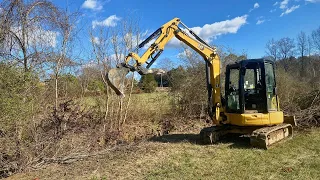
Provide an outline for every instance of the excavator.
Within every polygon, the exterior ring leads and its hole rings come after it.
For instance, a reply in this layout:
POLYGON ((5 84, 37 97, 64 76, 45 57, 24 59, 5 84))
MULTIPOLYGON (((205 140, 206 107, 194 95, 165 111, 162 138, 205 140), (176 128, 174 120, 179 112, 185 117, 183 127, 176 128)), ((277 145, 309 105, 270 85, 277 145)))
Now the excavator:
POLYGON ((148 70, 160 55, 170 40, 175 37, 198 53, 204 59, 206 67, 206 83, 208 95, 208 114, 213 122, 213 126, 203 128, 200 132, 200 141, 205 144, 218 142, 224 136, 228 133, 246 135, 250 137, 250 142, 253 147, 267 149, 281 141, 292 138, 293 134, 293 128, 296 124, 294 116, 284 116, 284 114, 280 109, 275 76, 275 66, 274 62, 266 59, 252 59, 242 60, 226 66, 225 94, 224 98, 222 97, 220 77, 220 60, 216 48, 211 46, 202 39, 182 22, 179 18, 174 18, 163 25, 137 46, 136 51, 146 45, 149 46, 141 57, 134 51, 129 53, 125 58, 123 63, 118 64, 116 68, 110 70, 106 75, 107 83, 115 92, 118 96, 124 96, 124 80, 129 72, 137 71, 141 75, 148 73, 148 70))

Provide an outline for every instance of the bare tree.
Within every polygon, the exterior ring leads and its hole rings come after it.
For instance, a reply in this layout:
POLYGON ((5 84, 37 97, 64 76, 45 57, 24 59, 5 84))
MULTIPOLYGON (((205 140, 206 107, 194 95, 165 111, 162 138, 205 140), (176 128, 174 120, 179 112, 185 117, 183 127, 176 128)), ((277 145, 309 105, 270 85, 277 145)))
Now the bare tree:
POLYGON ((290 37, 284 37, 286 38, 282 38, 278 41, 277 45, 278 44, 280 55, 282 59, 286 59, 293 55, 294 53, 295 44, 294 43, 294 39, 288 38, 290 37))
POLYGON ((67 66, 72 67, 70 66, 74 66, 77 64, 73 61, 72 54, 72 48, 71 44, 74 36, 76 35, 72 33, 74 33, 76 21, 78 16, 78 13, 69 13, 66 11, 60 11, 55 17, 51 17, 50 21, 54 24, 55 30, 60 36, 60 38, 56 46, 51 48, 47 53, 46 59, 45 63, 50 67, 53 72, 53 78, 55 82, 55 88, 54 86, 55 92, 55 108, 59 107, 58 106, 59 93, 58 92, 58 82, 59 76, 63 69, 67 66))
POLYGON ((310 58, 311 54, 312 50, 313 52, 313 44, 312 37, 310 36, 308 36, 307 47, 308 45, 307 51, 308 49, 308 55, 310 58))
POLYGON ((266 45, 266 50, 267 48, 266 54, 271 57, 272 57, 273 60, 276 61, 278 56, 279 56, 279 49, 278 42, 272 38, 272 39, 267 42, 266 45))
MULTIPOLYGON (((311 66, 312 72, 313 77, 316 77, 317 71, 316 72, 317 66, 316 64, 318 63, 315 63, 315 60, 313 56, 311 56, 311 52, 312 54, 315 47, 312 34, 310 35, 312 36, 308 36, 308 47, 309 63, 308 62, 309 66, 310 68, 311 66)), ((314 34, 315 36, 315 33, 314 34)))
POLYGON ((304 57, 305 53, 307 50, 307 34, 306 36, 305 32, 302 31, 298 34, 297 39, 297 43, 298 49, 300 53, 301 57, 304 57))
POLYGON ((311 35, 314 47, 317 49, 318 53, 320 53, 320 26, 318 29, 314 30, 313 30, 311 35))
MULTIPOLYGON (((0 39, 0 45, 3 46, 5 40, 6 34, 10 29, 11 24, 12 26, 13 18, 13 10, 16 5, 14 2, 4 1, 0 3, 0 39)), ((3 48, 2 46, 1 49, 3 48)))
POLYGON ((28 2, 21 0, 6 0, 6 5, 2 20, 4 28, 2 30, 1 34, 5 34, 5 39, 6 43, 2 49, 1 56, 10 57, 16 61, 21 62, 24 68, 25 72, 29 71, 33 66, 41 62, 42 56, 41 56, 44 52, 43 48, 47 48, 51 46, 55 46, 55 44, 49 44, 55 42, 50 40, 51 39, 56 37, 55 32, 48 29, 51 25, 51 21, 52 17, 56 17, 58 10, 55 5, 48 1, 44 0, 28 2))
POLYGON ((297 47, 299 52, 301 56, 301 68, 300 73, 301 77, 304 77, 306 73, 305 72, 305 59, 304 57, 308 47, 307 44, 308 44, 307 35, 306 36, 305 32, 302 31, 298 34, 297 39, 297 47))
POLYGON ((182 43, 179 44, 181 44, 180 53, 178 54, 178 58, 183 61, 185 65, 195 68, 197 66, 201 63, 203 63, 203 58, 195 51, 193 49, 182 43))
MULTIPOLYGON (((96 29, 92 29, 89 31, 91 43, 93 48, 93 55, 100 72, 101 79, 102 79, 106 87, 106 94, 104 122, 102 122, 104 125, 103 132, 107 131, 106 130, 106 121, 109 115, 109 111, 110 93, 110 89, 107 85, 105 77, 105 75, 109 70, 111 68, 112 60, 109 50, 110 49, 109 30, 101 27, 97 27, 96 29)), ((112 125, 112 121, 110 117, 110 121, 109 123, 111 127, 112 125)))
POLYGON ((288 69, 288 63, 289 57, 293 56, 294 54, 294 47, 295 49, 294 39, 288 38, 290 37, 284 37, 286 38, 282 38, 277 42, 279 50, 279 53, 282 60, 281 62, 283 65, 286 72, 288 69))
POLYGON ((137 49, 135 48, 140 42, 144 35, 140 30, 138 23, 138 19, 133 16, 124 18, 114 27, 102 27, 98 26, 90 30, 90 35, 91 43, 93 47, 93 55, 96 60, 96 64, 100 67, 101 78, 105 83, 106 87, 106 97, 105 116, 104 129, 106 125, 106 120, 109 119, 109 124, 115 129, 120 130, 122 125, 124 125, 126 121, 128 108, 129 108, 130 100, 133 84, 134 76, 126 83, 129 88, 130 93, 129 94, 126 105, 123 105, 123 98, 121 98, 116 101, 110 101, 110 99, 116 99, 106 83, 105 76, 106 72, 117 64, 123 62, 124 62, 125 56, 129 52, 135 51, 137 54, 137 49), (118 106, 119 107, 115 108, 116 102, 118 102, 118 106))

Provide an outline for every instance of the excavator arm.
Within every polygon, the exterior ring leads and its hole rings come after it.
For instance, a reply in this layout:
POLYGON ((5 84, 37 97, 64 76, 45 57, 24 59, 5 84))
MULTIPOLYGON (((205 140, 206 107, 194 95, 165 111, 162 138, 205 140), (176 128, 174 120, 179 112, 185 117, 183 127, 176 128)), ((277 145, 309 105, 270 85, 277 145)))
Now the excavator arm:
POLYGON ((123 85, 123 81, 125 77, 129 71, 138 71, 142 75, 146 74, 147 70, 141 66, 146 63, 147 64, 146 68, 148 69, 162 53, 165 47, 170 40, 175 37, 197 52, 205 60, 206 66, 206 74, 208 94, 208 104, 209 114, 212 119, 217 123, 221 120, 220 115, 220 111, 222 110, 221 103, 220 74, 220 60, 215 48, 210 47, 207 43, 195 34, 194 32, 181 22, 179 18, 175 18, 165 24, 157 30, 141 43, 137 48, 141 48, 148 44, 151 40, 156 39, 148 48, 141 57, 137 54, 133 52, 129 53, 125 58, 125 62, 118 65, 117 64, 117 68, 110 70, 107 75, 107 81, 110 87, 119 95, 124 96, 123 92, 124 88, 123 85), (181 25, 190 33, 187 33, 178 26, 181 25), (130 66, 129 62, 133 59, 134 64, 130 66))

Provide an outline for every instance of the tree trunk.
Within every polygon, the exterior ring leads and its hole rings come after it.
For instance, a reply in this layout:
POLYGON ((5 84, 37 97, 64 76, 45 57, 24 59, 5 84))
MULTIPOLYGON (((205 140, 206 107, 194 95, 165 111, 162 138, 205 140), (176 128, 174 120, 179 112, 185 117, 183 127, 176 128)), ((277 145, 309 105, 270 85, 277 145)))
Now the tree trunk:
POLYGON ((56 73, 55 78, 55 110, 57 110, 58 106, 58 76, 56 73))

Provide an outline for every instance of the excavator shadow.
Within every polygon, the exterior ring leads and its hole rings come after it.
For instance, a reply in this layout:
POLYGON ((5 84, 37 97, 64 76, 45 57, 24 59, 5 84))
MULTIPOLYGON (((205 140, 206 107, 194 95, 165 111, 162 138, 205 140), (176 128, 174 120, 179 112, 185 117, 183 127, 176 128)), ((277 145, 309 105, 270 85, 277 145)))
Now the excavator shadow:
MULTIPOLYGON (((155 137, 150 138, 149 141, 167 143, 181 143, 185 142, 198 145, 204 145, 200 143, 200 138, 199 134, 169 134, 167 135, 166 135, 155 137)), ((250 138, 248 137, 239 136, 238 134, 228 134, 224 136, 219 140, 218 144, 222 143, 224 144, 228 144, 229 146, 227 147, 232 148, 246 149, 251 148, 250 142, 250 138)))

